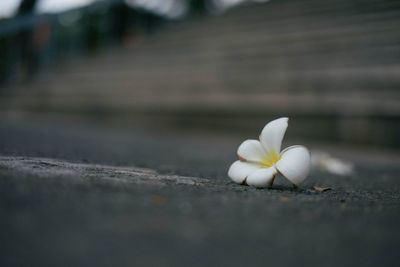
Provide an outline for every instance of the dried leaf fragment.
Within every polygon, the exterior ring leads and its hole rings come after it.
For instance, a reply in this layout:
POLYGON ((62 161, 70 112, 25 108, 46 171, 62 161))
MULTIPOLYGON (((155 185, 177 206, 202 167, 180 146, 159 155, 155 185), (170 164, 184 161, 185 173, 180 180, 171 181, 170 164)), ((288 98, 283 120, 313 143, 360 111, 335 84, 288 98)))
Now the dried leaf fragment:
POLYGON ((323 192, 328 191, 333 189, 331 187, 327 187, 313 186, 313 190, 315 190, 315 191, 320 193, 323 192))

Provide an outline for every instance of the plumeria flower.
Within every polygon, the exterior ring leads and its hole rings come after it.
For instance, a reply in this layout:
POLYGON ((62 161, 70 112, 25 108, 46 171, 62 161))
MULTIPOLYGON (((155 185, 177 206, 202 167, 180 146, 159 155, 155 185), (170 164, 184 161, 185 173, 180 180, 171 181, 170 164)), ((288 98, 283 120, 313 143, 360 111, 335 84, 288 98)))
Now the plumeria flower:
POLYGON ((306 147, 298 145, 291 146, 281 151, 281 146, 284 135, 288 126, 288 118, 283 117, 272 121, 267 124, 262 131, 259 137, 260 141, 250 139, 243 142, 239 147, 237 153, 240 159, 232 164, 228 172, 229 177, 235 182, 239 184, 246 184, 257 187, 268 187, 272 185, 276 175, 280 173, 297 187, 309 175, 311 163, 310 151, 306 147))

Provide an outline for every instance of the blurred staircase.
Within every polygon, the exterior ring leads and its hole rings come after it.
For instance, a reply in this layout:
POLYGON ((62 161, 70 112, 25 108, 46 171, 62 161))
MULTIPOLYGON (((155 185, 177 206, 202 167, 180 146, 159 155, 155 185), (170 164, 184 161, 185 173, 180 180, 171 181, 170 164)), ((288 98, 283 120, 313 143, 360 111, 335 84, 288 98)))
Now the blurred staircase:
POLYGON ((144 40, 135 42, 127 48, 113 49, 93 58, 86 58, 63 68, 49 71, 47 75, 30 84, 24 84, 2 92, 0 110, 7 112, 13 111, 38 112, 49 114, 83 114, 130 121, 150 125, 203 129, 221 129, 241 132, 258 129, 270 118, 278 116, 295 117, 299 127, 295 135, 357 143, 399 146, 398 136, 400 131, 400 1, 348 0, 325 1, 311 0, 301 1, 288 0, 244 5, 234 9, 221 16, 195 18, 169 24, 163 31, 144 40))

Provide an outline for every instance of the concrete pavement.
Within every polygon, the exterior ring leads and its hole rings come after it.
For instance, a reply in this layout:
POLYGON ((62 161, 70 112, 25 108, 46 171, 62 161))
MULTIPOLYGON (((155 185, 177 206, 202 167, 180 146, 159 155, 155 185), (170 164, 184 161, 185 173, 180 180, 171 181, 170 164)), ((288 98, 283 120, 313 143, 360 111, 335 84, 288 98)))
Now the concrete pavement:
POLYGON ((257 189, 232 183, 226 176, 226 170, 235 158, 235 151, 243 136, 197 133, 147 132, 133 128, 115 128, 97 124, 42 120, 3 120, 0 125, 0 186, 1 242, 0 266, 7 266, 241 266, 292 265, 361 266, 393 266, 397 261, 400 242, 399 222, 400 194, 399 165, 395 153, 336 148, 306 143, 311 149, 323 149, 355 163, 356 171, 350 176, 337 176, 316 170, 298 191, 279 178, 273 189, 257 189), (312 189, 313 185, 328 186, 333 190, 319 193, 312 189))

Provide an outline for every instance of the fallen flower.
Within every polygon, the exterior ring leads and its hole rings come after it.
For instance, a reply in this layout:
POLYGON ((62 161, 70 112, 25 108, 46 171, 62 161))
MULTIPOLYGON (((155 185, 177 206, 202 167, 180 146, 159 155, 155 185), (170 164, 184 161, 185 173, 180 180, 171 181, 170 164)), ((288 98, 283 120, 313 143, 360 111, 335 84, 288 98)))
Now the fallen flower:
POLYGON ((279 172, 292 183, 297 186, 309 175, 310 169, 310 153, 306 147, 297 145, 288 147, 281 152, 281 146, 284 135, 288 126, 288 118, 280 118, 270 122, 265 126, 260 135, 260 141, 250 139, 243 142, 239 147, 237 153, 240 159, 234 162, 230 167, 228 173, 229 177, 235 182, 239 184, 246 184, 257 187, 263 187, 272 186, 275 177, 279 172))
POLYGON ((311 161, 312 167, 319 169, 319 170, 328 172, 335 175, 346 176, 348 176, 354 173, 354 168, 355 170, 353 163, 349 161, 345 161, 338 158, 336 158, 327 153, 318 151, 313 151, 313 157, 312 155, 311 161))

